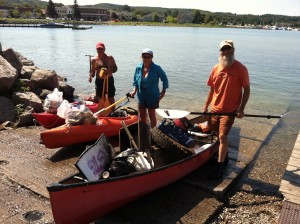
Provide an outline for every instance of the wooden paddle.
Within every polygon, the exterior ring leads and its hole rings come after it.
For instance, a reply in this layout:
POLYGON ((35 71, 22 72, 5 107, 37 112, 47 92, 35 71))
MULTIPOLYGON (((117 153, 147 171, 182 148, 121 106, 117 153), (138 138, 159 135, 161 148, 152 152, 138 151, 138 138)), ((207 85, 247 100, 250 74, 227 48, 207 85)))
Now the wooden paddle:
MULTIPOLYGON (((113 107, 119 103, 125 100, 126 99, 130 100, 128 98, 130 97, 130 93, 127 93, 125 97, 124 97, 112 104, 105 108, 100 109, 100 110, 93 114, 96 115, 101 114, 101 116, 103 112, 105 112, 113 107)), ((107 114, 106 112, 105 114, 107 114)), ((104 114, 103 116, 105 116, 104 114)))
MULTIPOLYGON (((237 116, 237 114, 235 113, 220 113, 200 112, 191 112, 183 110, 167 109, 156 109, 156 111, 161 117, 173 119, 185 117, 190 114, 193 115, 211 115, 230 116, 237 116)), ((264 115, 248 114, 244 114, 244 117, 252 117, 269 118, 267 119, 273 118, 277 118, 279 119, 284 118, 286 122, 290 125, 296 125, 300 126, 300 111, 292 111, 281 115, 264 115)))
POLYGON ((113 107, 109 107, 111 103, 110 103, 108 95, 108 77, 106 77, 105 79, 104 77, 103 84, 102 95, 98 105, 98 110, 100 110, 104 108, 106 108, 107 109, 103 111, 102 110, 101 115, 104 116, 108 115, 111 111, 111 108, 113 107))

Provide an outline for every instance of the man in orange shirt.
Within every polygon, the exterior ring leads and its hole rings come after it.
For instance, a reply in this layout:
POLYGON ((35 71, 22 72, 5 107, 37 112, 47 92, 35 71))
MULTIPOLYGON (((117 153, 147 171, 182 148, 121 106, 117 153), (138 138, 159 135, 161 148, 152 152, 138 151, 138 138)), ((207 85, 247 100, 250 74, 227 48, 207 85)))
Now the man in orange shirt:
MULTIPOLYGON (((244 110, 250 95, 250 85, 248 71, 244 65, 235 59, 234 54, 235 49, 232 40, 223 40, 220 45, 220 50, 219 63, 214 66, 208 79, 207 84, 210 88, 206 102, 203 108, 203 112, 207 112, 210 104, 211 106, 211 112, 224 113, 234 113, 238 115, 235 117, 242 118, 244 115, 244 110)), ((228 135, 234 122, 235 116, 220 116, 214 115, 210 116, 209 123, 211 130, 217 132, 220 142, 217 167, 209 177, 209 179, 214 180, 222 178, 225 168, 228 163, 228 135)))

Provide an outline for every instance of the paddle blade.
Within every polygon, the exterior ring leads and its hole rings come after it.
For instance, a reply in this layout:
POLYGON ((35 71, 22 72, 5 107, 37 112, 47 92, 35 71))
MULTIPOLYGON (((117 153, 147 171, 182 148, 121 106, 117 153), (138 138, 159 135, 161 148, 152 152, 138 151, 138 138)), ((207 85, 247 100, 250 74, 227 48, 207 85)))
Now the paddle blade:
POLYGON ((167 109, 156 109, 156 111, 161 117, 166 118, 175 119, 185 117, 191 113, 188 111, 181 110, 167 109))
POLYGON ((112 108, 106 109, 105 108, 109 107, 110 106, 110 102, 105 96, 105 98, 100 100, 98 106, 98 111, 102 109, 104 109, 105 109, 104 111, 99 113, 98 112, 98 116, 105 116, 109 114, 110 112, 111 114, 112 108))

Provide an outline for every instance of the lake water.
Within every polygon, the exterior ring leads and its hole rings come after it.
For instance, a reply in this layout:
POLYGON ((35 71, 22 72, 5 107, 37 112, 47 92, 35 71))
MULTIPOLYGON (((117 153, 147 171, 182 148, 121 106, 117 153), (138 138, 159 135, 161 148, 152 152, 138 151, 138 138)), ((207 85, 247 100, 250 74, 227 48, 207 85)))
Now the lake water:
POLYGON ((106 43, 106 52, 114 56, 119 69, 115 76, 115 80, 117 91, 116 99, 122 98, 126 93, 132 90, 132 80, 136 65, 141 62, 141 51, 145 48, 151 48, 154 52, 154 62, 160 65, 168 75, 170 86, 165 97, 161 102, 161 108, 171 108, 201 111, 202 106, 207 95, 208 89, 206 82, 213 65, 218 62, 218 49, 220 41, 224 39, 233 39, 236 49, 236 59, 245 64, 249 70, 251 86, 251 95, 245 112, 258 111, 277 115, 292 110, 300 110, 300 61, 298 55, 300 51, 300 32, 290 31, 211 28, 163 27, 139 26, 111 26, 101 25, 88 30, 26 28, 0 28, 0 40, 3 49, 10 47, 19 52, 29 59, 34 61, 35 65, 41 68, 55 70, 58 74, 66 77, 69 84, 76 88, 75 93, 83 97, 94 93, 94 84, 88 82, 89 60, 85 55, 90 54, 95 55, 95 44, 100 41, 106 43))

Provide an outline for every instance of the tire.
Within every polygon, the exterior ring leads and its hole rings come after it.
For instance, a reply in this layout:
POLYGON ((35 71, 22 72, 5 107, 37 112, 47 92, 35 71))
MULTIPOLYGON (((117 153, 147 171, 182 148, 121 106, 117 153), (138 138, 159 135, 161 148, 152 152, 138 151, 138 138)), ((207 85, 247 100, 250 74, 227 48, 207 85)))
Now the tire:
POLYGON ((162 132, 156 127, 155 126, 152 130, 152 138, 155 144, 166 152, 169 162, 175 162, 183 159, 195 154, 194 151, 180 144, 172 139, 162 132))

